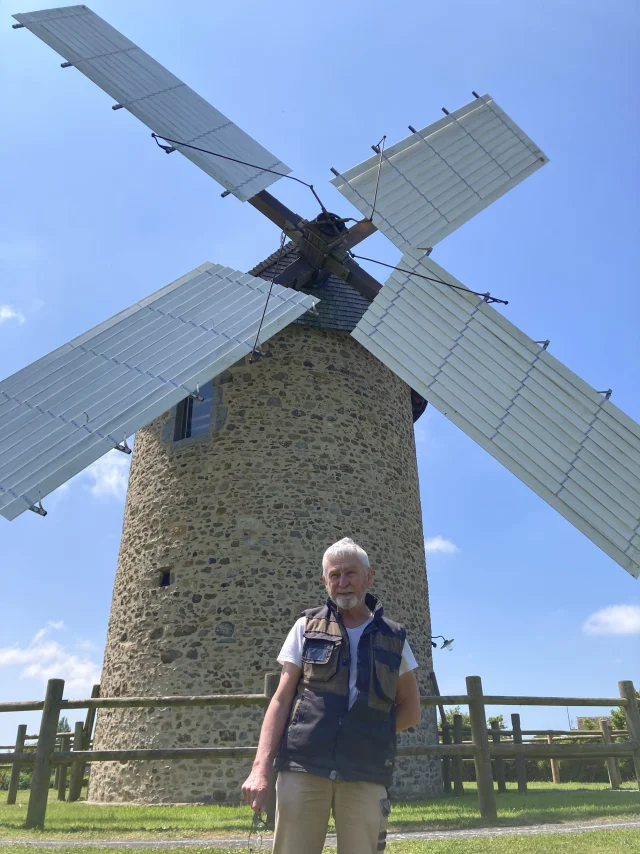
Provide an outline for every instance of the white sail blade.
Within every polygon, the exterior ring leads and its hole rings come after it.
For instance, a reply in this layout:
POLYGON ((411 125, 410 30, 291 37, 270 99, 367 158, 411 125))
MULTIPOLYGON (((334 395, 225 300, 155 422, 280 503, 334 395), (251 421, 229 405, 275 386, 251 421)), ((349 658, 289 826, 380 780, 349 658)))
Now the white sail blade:
POLYGON ((56 350, 0 383, 0 513, 10 521, 138 430, 188 396, 192 392, 250 353, 267 303, 259 339, 263 342, 312 308, 318 299, 274 284, 267 304, 270 282, 208 262, 56 350))
POLYGON ((14 15, 13 17, 51 47, 157 134, 221 154, 256 166, 247 166, 177 145, 173 146, 238 198, 246 201, 292 170, 170 72, 87 7, 79 5, 14 15))
POLYGON ((384 150, 381 169, 380 156, 376 155, 332 179, 331 183, 366 217, 371 216, 376 188, 377 194, 373 222, 402 252, 417 247, 425 249, 434 245, 545 164, 549 159, 487 94, 384 150))
MULTIPOLYGON (((478 296, 396 270, 352 333, 359 342, 573 524, 633 576, 640 576, 640 426, 585 382, 478 296)), ((460 282, 418 251, 404 255, 398 267, 462 287, 460 282)))

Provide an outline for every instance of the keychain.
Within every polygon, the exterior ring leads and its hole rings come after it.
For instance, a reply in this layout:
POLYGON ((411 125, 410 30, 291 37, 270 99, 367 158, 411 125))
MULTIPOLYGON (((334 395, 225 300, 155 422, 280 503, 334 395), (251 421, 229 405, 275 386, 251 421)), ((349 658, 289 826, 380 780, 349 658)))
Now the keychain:
POLYGON ((254 812, 251 826, 248 838, 248 846, 247 848, 248 854, 253 854, 263 849, 263 832, 267 829, 266 820, 262 818, 262 812, 258 813, 254 812))

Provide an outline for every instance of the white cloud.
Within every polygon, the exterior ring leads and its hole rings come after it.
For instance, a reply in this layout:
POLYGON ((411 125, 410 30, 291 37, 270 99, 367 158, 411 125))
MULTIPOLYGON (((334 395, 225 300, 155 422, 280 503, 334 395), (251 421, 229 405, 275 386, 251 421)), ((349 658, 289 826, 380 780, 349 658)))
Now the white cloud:
POLYGON ((6 321, 11 320, 17 320, 21 324, 25 322, 25 318, 21 313, 14 310, 10 305, 6 304, 2 304, 0 307, 0 324, 6 321))
POLYGON ((99 459, 86 469, 83 474, 91 478, 93 482, 90 487, 91 494, 97 497, 112 497, 122 501, 126 494, 130 462, 130 456, 117 452, 111 452, 99 459))
POLYGON ((55 509, 59 502, 65 499, 72 487, 81 484, 84 490, 88 490, 90 494, 98 498, 111 498, 122 501, 126 494, 131 456, 115 451, 109 452, 72 478, 58 487, 45 498, 45 507, 49 510, 55 509))
POLYGON ((613 605, 604 608, 589 616, 583 626, 583 631, 590 635, 631 635, 640 634, 640 605, 613 605))
POLYGON ((68 696, 70 692, 84 694, 89 692, 93 684, 100 681, 100 666, 89 657, 76 654, 67 646, 52 640, 42 640, 51 629, 60 630, 65 627, 62 621, 55 622, 50 621, 47 626, 38 631, 29 645, 25 647, 16 646, 0 648, 0 667, 21 667, 20 679, 36 679, 43 683, 52 678, 61 678, 65 680, 65 692, 68 696))
POLYGON ((43 502, 47 511, 54 511, 65 498, 71 487, 71 482, 67 481, 58 487, 43 499, 43 502))
POLYGON ((424 544, 425 552, 430 553, 444 553, 451 554, 459 551, 458 547, 452 542, 439 535, 435 536, 424 540, 424 544))
POLYGON ((79 649, 86 651, 93 652, 97 652, 98 648, 94 642, 87 640, 80 640, 74 645, 79 649))
POLYGON ((58 631, 64 629, 64 622, 61 620, 57 621, 48 621, 47 626, 39 630, 34 637, 31 643, 35 644, 43 638, 47 634, 53 629, 58 631))

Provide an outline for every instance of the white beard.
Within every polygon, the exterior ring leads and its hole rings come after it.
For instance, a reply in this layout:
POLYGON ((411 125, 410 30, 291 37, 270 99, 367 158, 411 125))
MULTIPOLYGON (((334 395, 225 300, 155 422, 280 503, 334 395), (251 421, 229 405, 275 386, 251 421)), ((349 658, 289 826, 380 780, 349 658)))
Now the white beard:
POLYGON ((354 609, 364 598, 364 596, 359 598, 357 595, 352 593, 353 594, 341 595, 336 595, 335 600, 336 604, 340 609, 347 610, 354 609))

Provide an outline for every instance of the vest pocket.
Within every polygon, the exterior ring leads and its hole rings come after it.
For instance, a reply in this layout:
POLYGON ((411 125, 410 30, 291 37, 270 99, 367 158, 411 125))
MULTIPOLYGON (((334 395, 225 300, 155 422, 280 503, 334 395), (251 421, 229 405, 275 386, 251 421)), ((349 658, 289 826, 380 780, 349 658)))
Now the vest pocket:
POLYGON ((337 670, 341 643, 341 638, 331 639, 305 638, 302 657, 304 676, 305 680, 326 681, 336 674, 337 670))
POLYGON ((374 648, 374 680, 376 693, 390 704, 394 703, 396 694, 399 675, 399 669, 401 661, 401 655, 390 650, 382 648, 374 648))

